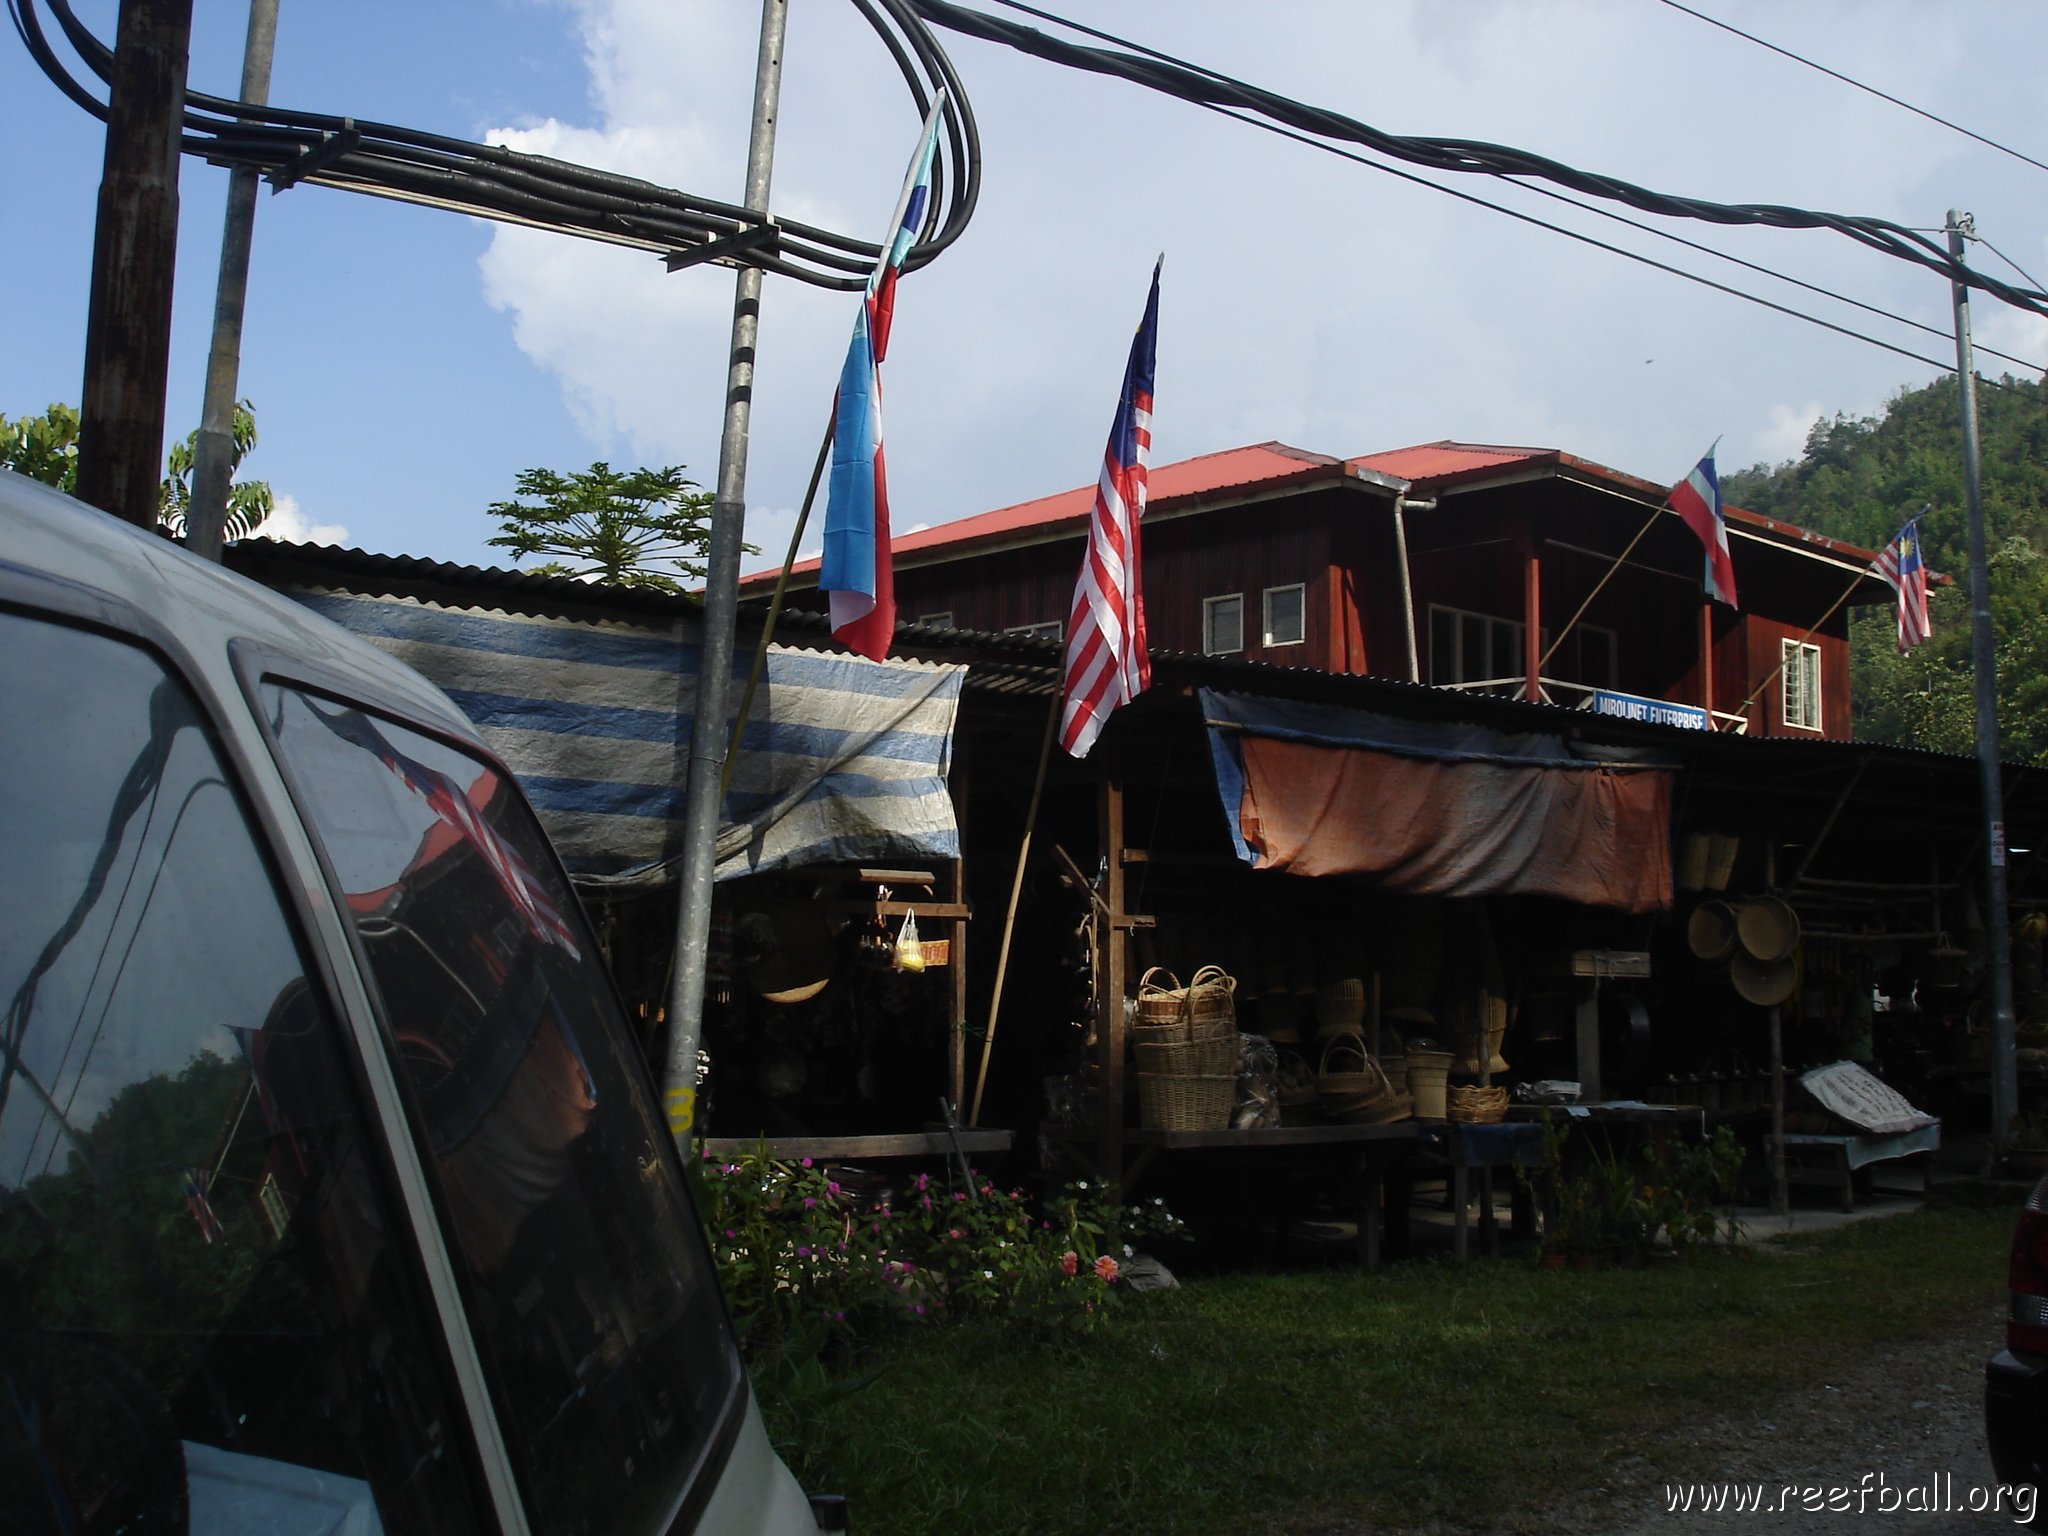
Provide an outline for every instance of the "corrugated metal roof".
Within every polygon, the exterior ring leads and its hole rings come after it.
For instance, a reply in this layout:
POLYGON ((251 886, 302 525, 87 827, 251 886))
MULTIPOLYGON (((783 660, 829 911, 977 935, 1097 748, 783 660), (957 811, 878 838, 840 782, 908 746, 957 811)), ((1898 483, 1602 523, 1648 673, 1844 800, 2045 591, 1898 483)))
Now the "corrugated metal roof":
MULTIPOLYGON (((1151 467, 1149 508, 1156 513, 1188 508, 1208 499, 1241 499, 1323 479, 1373 475, 1406 482, 1423 495, 1547 472, 1573 474, 1620 489, 1654 504, 1669 488, 1553 448, 1478 444, 1444 440, 1344 459, 1270 441, 1151 467)), ((1095 486, 1088 485, 897 536, 891 543, 898 561, 1080 530, 1092 506, 1095 486)), ((1730 523, 1789 546, 1805 546, 1856 564, 1869 564, 1876 552, 1730 506, 1724 509, 1730 523)), ((757 591, 774 581, 772 570, 741 579, 741 591, 757 591)), ((814 576, 818 560, 798 561, 792 575, 814 576)))

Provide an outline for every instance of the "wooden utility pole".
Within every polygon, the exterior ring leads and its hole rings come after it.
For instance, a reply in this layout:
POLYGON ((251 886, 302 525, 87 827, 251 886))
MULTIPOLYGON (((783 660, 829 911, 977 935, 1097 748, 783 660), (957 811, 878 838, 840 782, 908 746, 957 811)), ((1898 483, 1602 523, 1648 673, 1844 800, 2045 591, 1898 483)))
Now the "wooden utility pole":
POLYGON ((102 182, 99 194, 86 340, 77 493, 80 498, 144 528, 155 525, 160 487, 178 215, 177 187, 192 0, 123 0, 119 16, 102 182))

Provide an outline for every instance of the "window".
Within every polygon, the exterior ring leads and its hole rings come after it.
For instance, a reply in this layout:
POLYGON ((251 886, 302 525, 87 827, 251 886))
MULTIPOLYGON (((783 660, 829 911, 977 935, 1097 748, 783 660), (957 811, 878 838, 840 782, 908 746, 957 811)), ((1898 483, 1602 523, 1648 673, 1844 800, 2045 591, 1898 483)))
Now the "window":
POLYGON ((511 1451, 544 1532, 589 1529, 592 1491, 602 1489, 607 1530, 662 1529, 740 1384, 713 1267, 681 1182, 670 1134, 656 1113, 588 928, 532 816, 501 772, 465 752, 349 705, 268 684, 263 707, 305 813, 323 844, 412 1093, 413 1128, 446 1212, 451 1249, 473 1292, 471 1323, 511 1451))
POLYGON ((1816 645, 1787 640, 1781 642, 1782 674, 1782 721, 1787 726, 1818 731, 1821 727, 1820 700, 1820 653, 1816 645))
POLYGON ((1269 647, 1303 643, 1305 636, 1305 590, 1302 584, 1265 589, 1263 643, 1269 647))
POLYGON ((1243 598, 1241 594, 1204 599, 1203 606, 1203 649, 1205 654, 1215 655, 1240 653, 1243 648, 1243 598))
POLYGON ((921 615, 916 621, 919 625, 940 628, 954 628, 954 616, 951 610, 921 615))
POLYGON ((474 1529, 457 1408, 439 1376, 429 1303, 414 1271, 405 1215, 382 1178, 378 1130, 353 1091, 352 1052, 301 952, 290 914, 202 713, 151 655, 122 641, 24 617, 0 615, 0 994, 10 1051, 0 1073, 0 1343, 10 1407, 0 1417, 0 1504, 35 1528, 59 1505, 79 1512, 79 1530, 156 1529, 188 1498, 192 1531, 268 1528, 456 1532, 474 1529))
POLYGON ((1448 685, 1522 680, 1524 674, 1523 639, 1525 627, 1519 622, 1432 604, 1430 611, 1429 679, 1433 684, 1448 685))
POLYGON ((1057 621, 1048 621, 1038 623, 1016 626, 1005 629, 1003 634, 1031 638, 1046 638, 1059 641, 1063 635, 1063 624, 1057 621))

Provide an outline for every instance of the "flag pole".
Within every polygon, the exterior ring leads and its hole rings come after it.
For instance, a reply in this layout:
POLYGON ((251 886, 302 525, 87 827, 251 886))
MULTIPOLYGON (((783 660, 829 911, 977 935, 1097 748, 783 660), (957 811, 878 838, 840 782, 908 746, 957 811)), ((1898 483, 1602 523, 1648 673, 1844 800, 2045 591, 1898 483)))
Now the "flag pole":
MULTIPOLYGON (((1821 618, 1793 643, 1801 646, 1836 613, 1868 576, 1873 576, 1875 572, 1859 572, 1821 618)), ((1738 716, 1746 715, 1746 711, 1756 700, 1783 672, 1790 658, 1781 654, 1781 662, 1757 686, 1734 713, 1738 716)))
POLYGON ((1571 630, 1627 559, 1665 510, 1665 503, 1660 503, 1623 551, 1610 566, 1538 661, 1537 669, 1539 676, 1571 630))
POLYGON ((833 423, 829 419, 776 583, 731 732, 721 780, 721 797, 729 789, 743 729, 748 721, 768 652, 784 602, 788 582, 828 459, 833 441, 833 423))
POLYGON ((994 981, 968 1125, 978 1126, 984 1088, 991 1057, 1018 907, 1030 852, 1037 813, 1047 775, 1051 747, 1062 711, 1064 689, 1054 693, 1042 742, 1002 932, 994 981))

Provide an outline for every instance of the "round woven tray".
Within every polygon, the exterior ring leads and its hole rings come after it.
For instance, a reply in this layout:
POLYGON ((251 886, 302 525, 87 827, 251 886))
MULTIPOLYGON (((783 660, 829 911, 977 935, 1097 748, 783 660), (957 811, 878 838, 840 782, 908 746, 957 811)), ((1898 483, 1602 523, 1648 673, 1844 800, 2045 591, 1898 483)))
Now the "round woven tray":
POLYGON ((1141 1125, 1146 1128, 1172 1130, 1206 1130, 1227 1128, 1236 1084, 1235 1074, 1185 1077, 1140 1073, 1137 1078, 1141 1125))
POLYGON ((1363 1037, 1353 1031, 1329 1036, 1321 1053, 1316 1079, 1319 1108, 1326 1117, 1357 1123, 1373 1123, 1402 1118, 1412 1112, 1412 1101, 1406 1093, 1397 1091, 1383 1068, 1366 1049, 1363 1037))

